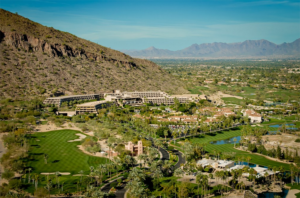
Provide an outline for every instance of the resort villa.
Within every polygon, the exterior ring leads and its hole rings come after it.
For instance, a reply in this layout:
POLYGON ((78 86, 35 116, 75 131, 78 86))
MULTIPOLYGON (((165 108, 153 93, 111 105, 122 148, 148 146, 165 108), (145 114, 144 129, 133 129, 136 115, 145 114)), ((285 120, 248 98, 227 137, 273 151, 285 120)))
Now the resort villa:
POLYGON ((200 165, 205 168, 207 166, 209 166, 215 169, 228 169, 234 166, 234 161, 228 160, 215 160, 203 158, 203 159, 197 161, 197 165, 200 166, 200 165))
POLYGON ((247 110, 242 110, 243 116, 248 117, 249 117, 251 123, 260 123, 262 122, 262 118, 261 114, 258 113, 251 109, 245 109, 247 110))

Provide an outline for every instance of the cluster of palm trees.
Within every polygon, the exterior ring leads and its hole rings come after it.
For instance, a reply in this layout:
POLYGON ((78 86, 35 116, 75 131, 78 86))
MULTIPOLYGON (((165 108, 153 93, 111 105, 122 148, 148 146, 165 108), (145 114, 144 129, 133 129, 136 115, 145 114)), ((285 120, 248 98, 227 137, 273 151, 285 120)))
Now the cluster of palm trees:
POLYGON ((126 185, 127 190, 128 188, 128 193, 134 197, 142 197, 146 195, 149 195, 149 188, 148 190, 146 184, 145 186, 146 174, 142 171, 144 170, 139 169, 136 167, 135 166, 130 172, 128 176, 128 182, 126 185))
POLYGON ((143 162, 143 163, 144 168, 146 164, 151 164, 159 154, 157 150, 158 149, 156 149, 152 147, 148 147, 147 149, 147 153, 149 154, 141 154, 136 158, 140 161, 138 162, 143 162))
POLYGON ((294 183, 296 179, 297 186, 299 184, 299 180, 300 166, 297 164, 291 164, 290 166, 291 178, 291 182, 293 186, 294 183))
POLYGON ((204 198, 207 193, 205 192, 207 192, 209 188, 208 177, 207 175, 204 175, 200 172, 198 172, 196 176, 196 183, 198 186, 198 198, 200 194, 199 187, 200 189, 200 185, 202 189, 200 190, 202 191, 201 196, 202 198, 202 194, 204 198))

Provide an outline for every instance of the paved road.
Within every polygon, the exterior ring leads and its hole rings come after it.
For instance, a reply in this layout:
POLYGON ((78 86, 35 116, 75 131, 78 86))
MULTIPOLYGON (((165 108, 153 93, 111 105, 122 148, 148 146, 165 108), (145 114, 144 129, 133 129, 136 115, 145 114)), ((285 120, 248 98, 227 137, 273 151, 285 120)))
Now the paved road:
MULTIPOLYGON (((122 180, 123 176, 122 176, 120 177, 119 177, 113 180, 102 187, 101 190, 102 191, 106 193, 108 193, 110 189, 111 189, 110 184, 117 181, 117 180, 121 178, 122 180)), ((121 193, 123 189, 124 189, 123 197, 122 195, 121 197, 123 198, 126 190, 124 188, 125 186, 125 185, 124 183, 121 187, 117 187, 117 191, 116 194, 117 192, 119 193, 117 194, 123 194, 121 193), (119 191, 121 191, 119 192, 118 192, 118 190, 119 191)))
POLYGON ((108 193, 111 188, 110 185, 110 183, 106 184, 106 185, 102 187, 101 191, 106 192, 104 193, 108 193))
POLYGON ((162 154, 162 160, 169 160, 170 159, 169 154, 166 150, 160 147, 159 150, 162 154))
MULTIPOLYGON (((116 196, 116 198, 124 198, 124 197, 126 190, 125 188, 126 184, 122 184, 122 186, 118 187, 116 187, 117 190, 115 194, 116 196)), ((110 183, 107 184, 107 185, 103 187, 101 191, 106 192, 104 193, 108 193, 111 188, 110 185, 110 183)))
POLYGON ((124 198, 125 196, 126 190, 128 189, 125 188, 126 184, 124 184, 120 187, 118 187, 116 193, 115 192, 116 198, 124 198))
POLYGON ((183 157, 181 152, 177 151, 178 152, 174 152, 177 156, 178 154, 179 160, 178 161, 175 165, 175 169, 179 168, 181 164, 185 164, 185 160, 184 157, 183 157))

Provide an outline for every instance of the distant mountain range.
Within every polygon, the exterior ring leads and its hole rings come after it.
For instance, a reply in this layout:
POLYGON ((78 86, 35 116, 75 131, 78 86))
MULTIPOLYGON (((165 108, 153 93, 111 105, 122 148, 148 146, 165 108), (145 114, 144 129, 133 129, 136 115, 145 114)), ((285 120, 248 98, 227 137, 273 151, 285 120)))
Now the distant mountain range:
POLYGON ((237 43, 224 43, 218 42, 212 43, 198 44, 194 44, 182 50, 174 51, 163 49, 158 49, 154 47, 150 47, 146 49, 142 50, 123 50, 123 52, 133 57, 154 58, 198 58, 238 58, 271 57, 300 57, 300 38, 291 43, 285 43, 278 45, 264 39, 260 40, 247 40, 243 42, 237 43))

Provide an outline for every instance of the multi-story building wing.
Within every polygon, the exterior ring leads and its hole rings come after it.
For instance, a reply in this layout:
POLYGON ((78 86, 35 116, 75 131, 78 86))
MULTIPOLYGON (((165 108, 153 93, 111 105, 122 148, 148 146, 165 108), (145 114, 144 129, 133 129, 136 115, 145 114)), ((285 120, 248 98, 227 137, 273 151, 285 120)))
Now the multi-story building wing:
POLYGON ((99 99, 104 97, 104 94, 90 94, 86 95, 73 95, 69 96, 53 97, 48 98, 42 103, 47 104, 53 104, 59 106, 61 106, 62 102, 78 100, 99 100, 99 99))
POLYGON ((75 108, 76 114, 90 113, 94 113, 97 114, 99 109, 105 108, 111 105, 111 103, 106 101, 97 101, 93 102, 90 102, 82 104, 77 105, 76 110, 75 108))

